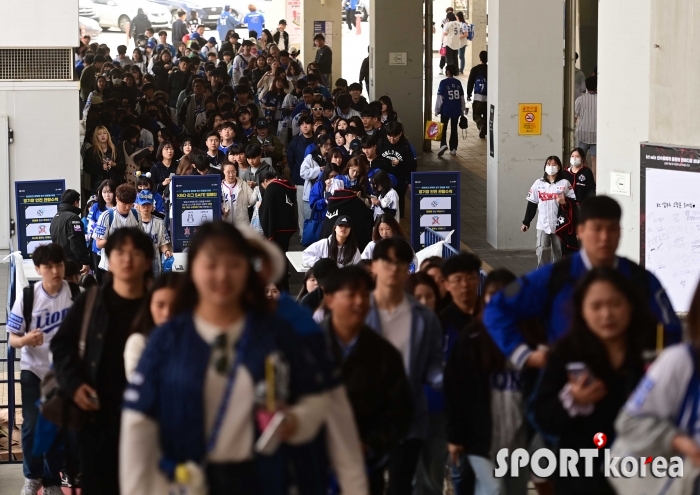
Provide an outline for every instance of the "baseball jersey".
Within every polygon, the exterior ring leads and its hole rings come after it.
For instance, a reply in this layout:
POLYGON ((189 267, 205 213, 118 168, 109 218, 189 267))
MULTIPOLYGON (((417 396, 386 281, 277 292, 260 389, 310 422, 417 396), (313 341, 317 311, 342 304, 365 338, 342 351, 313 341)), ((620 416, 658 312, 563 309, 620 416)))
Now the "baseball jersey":
POLYGON ((458 21, 450 21, 445 24, 443 28, 444 38, 444 45, 454 50, 458 50, 461 46, 461 41, 460 37, 462 33, 462 24, 458 21))
POLYGON ((465 112, 464 91, 463 86, 459 80, 453 77, 448 77, 441 81, 438 89, 435 113, 445 117, 450 117, 455 118, 460 116, 465 112))
POLYGON ((149 222, 140 221, 140 226, 141 230, 148 235, 154 248, 155 255, 153 262, 153 268, 154 276, 156 277, 161 273, 160 250, 162 246, 170 244, 170 238, 162 219, 153 216, 149 222))
POLYGON ((222 200, 222 208, 226 209, 230 212, 228 216, 225 220, 230 223, 235 224, 234 213, 236 205, 237 197, 239 193, 239 186, 238 181, 232 187, 223 181, 222 180, 221 186, 222 200))
POLYGON ((35 329, 40 329, 43 333, 43 344, 35 347, 28 346, 22 347, 21 354, 20 369, 31 371, 42 380, 48 372, 52 363, 52 359, 50 351, 50 343, 73 303, 69 283, 63 280, 60 292, 54 296, 47 294, 41 282, 34 284, 34 298, 32 310, 32 320, 28 323, 24 321, 24 310, 23 291, 18 291, 17 297, 8 318, 6 326, 9 331, 17 335, 22 336, 35 329))
POLYGON ((538 205, 538 211, 537 230, 542 230, 548 234, 552 234, 556 233, 559 204, 557 200, 559 194, 563 194, 567 197, 576 200, 575 195, 569 182, 565 179, 560 180, 553 183, 543 179, 537 179, 529 191, 526 200, 538 205))
MULTIPOLYGON (((114 208, 107 210, 101 214, 96 224, 93 236, 95 240, 107 239, 116 229, 124 227, 140 227, 140 221, 136 210, 132 210, 125 216, 122 215, 114 208), (110 226, 110 211, 112 211, 112 220, 110 226)), ((102 248, 101 253, 100 268, 106 271, 109 269, 109 263, 104 248, 102 248)))

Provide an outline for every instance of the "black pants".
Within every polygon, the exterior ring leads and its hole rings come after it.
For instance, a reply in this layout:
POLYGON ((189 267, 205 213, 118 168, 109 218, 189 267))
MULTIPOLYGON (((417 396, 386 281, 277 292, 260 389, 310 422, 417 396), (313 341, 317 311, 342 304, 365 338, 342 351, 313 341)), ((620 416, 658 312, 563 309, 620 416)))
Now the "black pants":
POLYGON ((458 125, 459 117, 451 117, 441 116, 441 121, 444 125, 443 133, 441 141, 441 146, 445 146, 447 144, 447 140, 448 122, 449 124, 450 131, 449 150, 456 150, 458 146, 458 125))
POLYGON ((486 101, 473 101, 473 118, 477 126, 480 131, 480 137, 485 137, 488 130, 487 121, 487 110, 488 106, 486 101))
POLYGON ((346 13, 346 21, 347 25, 351 31, 355 26, 356 14, 356 10, 347 8, 346 13))
MULTIPOLYGON (((445 57, 446 59, 446 65, 453 65, 458 71, 459 67, 459 59, 458 55, 460 50, 454 50, 449 47, 445 47, 447 52, 445 57)), ((458 74, 453 74, 454 77, 458 74)))
MULTIPOLYGON (((275 234, 271 241, 281 249, 285 256, 289 249, 289 244, 294 232, 282 232, 275 234)), ((290 265, 289 261, 290 260, 286 259, 287 267, 287 272, 283 279, 284 280, 279 281, 280 286, 280 290, 287 292, 289 291, 290 265)))
POLYGON ((421 450, 423 444, 422 440, 414 439, 410 439, 403 442, 394 448, 389 455, 389 462, 388 466, 389 474, 389 479, 387 495, 404 495, 412 493, 412 484, 421 450))
POLYGON ((82 495, 119 495, 119 463, 120 411, 104 410, 96 412, 93 420, 78 433, 79 452, 82 480, 82 495))
POLYGON ((238 495, 257 495, 261 490, 260 482, 256 464, 253 460, 249 462, 213 464, 209 464, 206 469, 206 477, 210 495, 229 495, 234 493, 238 495))
POLYGON ((447 63, 446 61, 446 57, 441 55, 439 65, 441 71, 442 71, 447 63))

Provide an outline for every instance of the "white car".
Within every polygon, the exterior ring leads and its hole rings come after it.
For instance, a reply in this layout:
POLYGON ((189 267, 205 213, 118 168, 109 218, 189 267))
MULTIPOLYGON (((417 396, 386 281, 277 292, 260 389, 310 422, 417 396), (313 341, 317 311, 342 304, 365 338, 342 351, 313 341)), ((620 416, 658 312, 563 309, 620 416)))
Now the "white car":
POLYGON ((136 0, 92 0, 94 8, 99 18, 99 24, 104 29, 117 27, 126 33, 126 26, 136 15, 139 8, 142 8, 156 30, 170 26, 171 14, 165 6, 155 3, 136 0))
POLYGON ((91 40, 89 41, 96 41, 98 37, 102 30, 99 24, 96 20, 86 17, 79 16, 79 22, 81 37, 85 35, 90 36, 91 40))

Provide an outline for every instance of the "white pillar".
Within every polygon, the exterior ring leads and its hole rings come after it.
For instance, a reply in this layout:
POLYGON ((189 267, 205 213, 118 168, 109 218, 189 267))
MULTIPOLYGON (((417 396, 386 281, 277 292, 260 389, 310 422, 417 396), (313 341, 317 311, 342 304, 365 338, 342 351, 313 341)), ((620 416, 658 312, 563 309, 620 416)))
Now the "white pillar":
POLYGON ((331 91, 336 79, 341 78, 342 66, 342 10, 337 0, 302 0, 303 47, 301 51, 301 58, 304 62, 305 66, 314 61, 317 49, 314 45, 315 28, 316 22, 325 22, 325 30, 326 44, 330 46, 333 54, 332 75, 334 80, 330 82, 331 91), (329 28, 332 34, 328 34, 329 28))
POLYGON ((494 150, 488 155, 487 178, 487 241, 498 249, 526 249, 535 247, 535 226, 526 234, 519 232, 526 206, 526 197, 529 188, 537 177, 542 176, 545 157, 561 154, 562 138, 564 1, 560 0, 541 0, 535 3, 518 0, 490 0, 488 5, 489 19, 489 37, 488 108, 495 107, 493 130, 494 150), (541 135, 519 136, 519 103, 542 103, 542 122, 541 135))

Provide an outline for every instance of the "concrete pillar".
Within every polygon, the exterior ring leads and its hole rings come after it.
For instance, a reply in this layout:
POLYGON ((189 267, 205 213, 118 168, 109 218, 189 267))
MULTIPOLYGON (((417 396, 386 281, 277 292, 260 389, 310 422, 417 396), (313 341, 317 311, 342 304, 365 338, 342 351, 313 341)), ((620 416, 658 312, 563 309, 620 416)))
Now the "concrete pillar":
MULTIPOLYGON (((469 42, 469 46, 467 52, 471 51, 472 66, 479 63, 479 52, 487 50, 487 26, 488 19, 487 10, 488 0, 471 0, 470 5, 469 20, 475 27, 475 36, 473 40, 469 42)), ((471 67, 465 68, 465 76, 468 72, 471 67)))
POLYGON ((326 42, 331 48, 333 54, 332 75, 334 80, 330 82, 331 91, 336 79, 341 78, 342 66, 342 10, 337 1, 331 0, 302 0, 301 4, 302 6, 303 47, 301 51, 301 57, 305 66, 309 63, 314 61, 317 49, 314 45, 315 27, 315 21, 326 21, 326 32, 331 25, 331 34, 325 33, 326 42))
POLYGON ((579 12, 579 66, 586 76, 589 76, 594 70, 598 63, 598 17, 599 4, 598 0, 578 0, 579 12))
POLYGON ((493 136, 486 137, 494 145, 489 147, 487 174, 487 241, 498 249, 535 249, 535 227, 524 235, 520 230, 526 207, 526 194, 535 179, 542 176, 546 156, 560 154, 562 145, 563 57, 564 3, 560 0, 541 0, 536 3, 517 0, 489 0, 489 39, 488 108, 494 107, 493 136), (542 104, 541 135, 519 136, 519 103, 542 104))
MULTIPOLYGON (((370 100, 376 100, 383 95, 388 95, 392 100, 393 106, 405 128, 405 134, 418 152, 421 148, 424 127, 423 112, 423 52, 422 27, 423 5, 422 0, 371 0, 370 12, 370 100)), ((439 31, 439 14, 435 13, 436 25, 439 31)))

